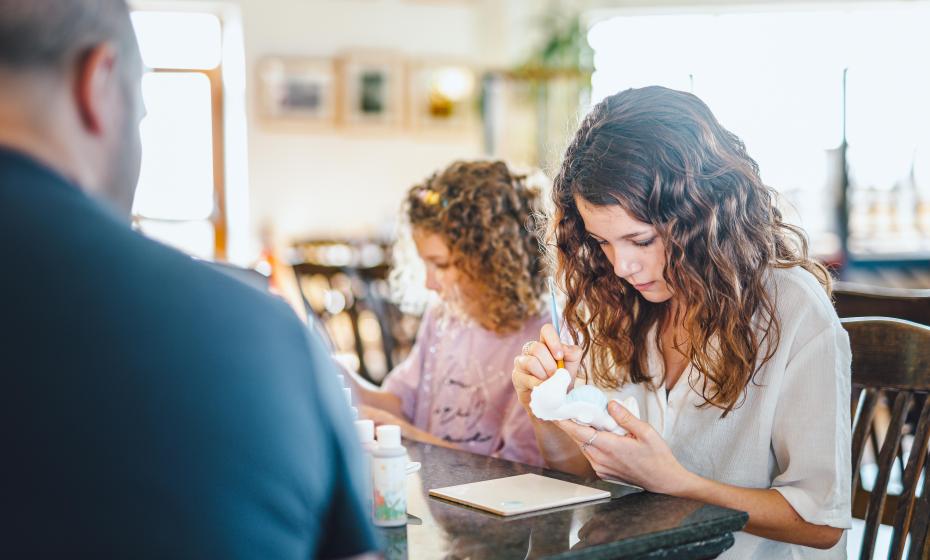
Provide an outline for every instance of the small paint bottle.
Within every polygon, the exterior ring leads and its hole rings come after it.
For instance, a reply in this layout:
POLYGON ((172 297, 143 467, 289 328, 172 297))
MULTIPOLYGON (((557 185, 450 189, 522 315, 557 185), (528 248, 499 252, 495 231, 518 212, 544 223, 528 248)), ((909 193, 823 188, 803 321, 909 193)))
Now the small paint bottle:
POLYGON ((377 446, 372 453, 373 505, 373 521, 375 525, 385 527, 405 526, 407 517, 406 510, 407 493, 406 480, 407 453, 401 442, 401 431, 398 425, 382 425, 377 428, 377 446))
POLYGON ((366 514, 373 519, 373 498, 372 475, 372 454, 377 445, 375 439, 375 430, 374 421, 365 419, 367 420, 356 420, 355 423, 356 432, 363 451, 363 464, 362 469, 364 477, 364 483, 363 496, 366 496, 366 514))
POLYGON ((357 408, 353 404, 353 397, 351 389, 343 387, 343 391, 344 397, 350 409, 351 414, 353 420, 359 420, 359 413, 357 408))

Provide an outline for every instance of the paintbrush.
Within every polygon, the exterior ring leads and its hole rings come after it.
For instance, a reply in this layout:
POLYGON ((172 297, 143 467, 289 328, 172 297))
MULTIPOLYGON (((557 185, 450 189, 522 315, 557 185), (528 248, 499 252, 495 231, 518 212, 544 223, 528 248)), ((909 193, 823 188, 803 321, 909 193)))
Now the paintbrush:
MULTIPOLYGON (((556 331, 558 336, 560 336, 561 331, 560 327, 559 316, 556 299, 555 283, 553 278, 549 276, 548 280, 550 295, 550 308, 552 323, 556 331)), ((564 368, 564 360, 558 358, 557 363, 558 368, 564 368)))

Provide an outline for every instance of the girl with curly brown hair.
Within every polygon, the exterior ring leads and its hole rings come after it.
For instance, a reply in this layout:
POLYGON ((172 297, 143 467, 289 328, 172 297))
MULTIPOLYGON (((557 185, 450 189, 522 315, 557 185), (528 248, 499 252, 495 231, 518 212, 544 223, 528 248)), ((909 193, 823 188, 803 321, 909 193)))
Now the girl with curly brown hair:
POLYGON ((407 359, 390 373, 380 389, 355 382, 363 414, 379 423, 401 424, 405 437, 532 464, 543 464, 529 419, 517 401, 510 381, 513 357, 527 338, 535 336, 545 322, 542 303, 546 266, 536 234, 536 219, 542 214, 540 191, 527 186, 524 177, 511 172, 503 162, 456 162, 409 191, 404 204, 404 213, 418 253, 426 268, 426 287, 439 295, 440 303, 425 312, 413 350, 407 359))
POLYGON ((775 192, 762 183, 757 165, 737 137, 722 127, 706 105, 694 95, 658 87, 626 90, 602 100, 587 116, 566 153, 552 193, 555 209, 552 225, 560 283, 566 293, 565 321, 570 338, 579 345, 566 344, 549 324, 515 361, 513 383, 529 415, 530 390, 554 373, 559 358, 571 373, 608 391, 613 398, 635 397, 643 418, 638 419, 613 400, 607 410, 629 433, 623 437, 570 422, 551 423, 532 418, 545 461, 553 468, 628 482, 652 490, 749 512, 748 525, 726 556, 736 558, 845 558, 844 529, 850 528, 850 352, 848 339, 830 302, 830 274, 809 257, 803 231, 785 223, 775 204, 775 192))

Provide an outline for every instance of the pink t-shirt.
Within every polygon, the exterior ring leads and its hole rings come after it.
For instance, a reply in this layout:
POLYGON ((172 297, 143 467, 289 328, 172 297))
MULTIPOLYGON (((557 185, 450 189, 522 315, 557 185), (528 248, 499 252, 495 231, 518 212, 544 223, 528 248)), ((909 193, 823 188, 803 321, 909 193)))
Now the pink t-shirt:
POLYGON ((543 463, 529 418, 517 400, 511 379, 514 358, 519 355, 525 341, 538 339, 540 328, 548 321, 542 316, 529 321, 518 331, 504 335, 496 334, 440 305, 430 309, 424 314, 415 344, 408 358, 394 369, 384 381, 381 388, 401 398, 404 415, 417 427, 445 440, 464 450, 539 466, 543 463))

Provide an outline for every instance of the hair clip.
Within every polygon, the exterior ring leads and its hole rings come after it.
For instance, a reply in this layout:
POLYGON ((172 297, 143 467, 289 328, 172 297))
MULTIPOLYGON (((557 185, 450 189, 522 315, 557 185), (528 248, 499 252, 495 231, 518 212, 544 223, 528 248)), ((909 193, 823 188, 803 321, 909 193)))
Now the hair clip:
MULTIPOLYGON (((435 205, 441 202, 441 199, 439 193, 432 190, 424 188, 418 192, 418 197, 424 204, 429 205, 435 205)), ((445 203, 443 205, 445 208, 445 203)))

